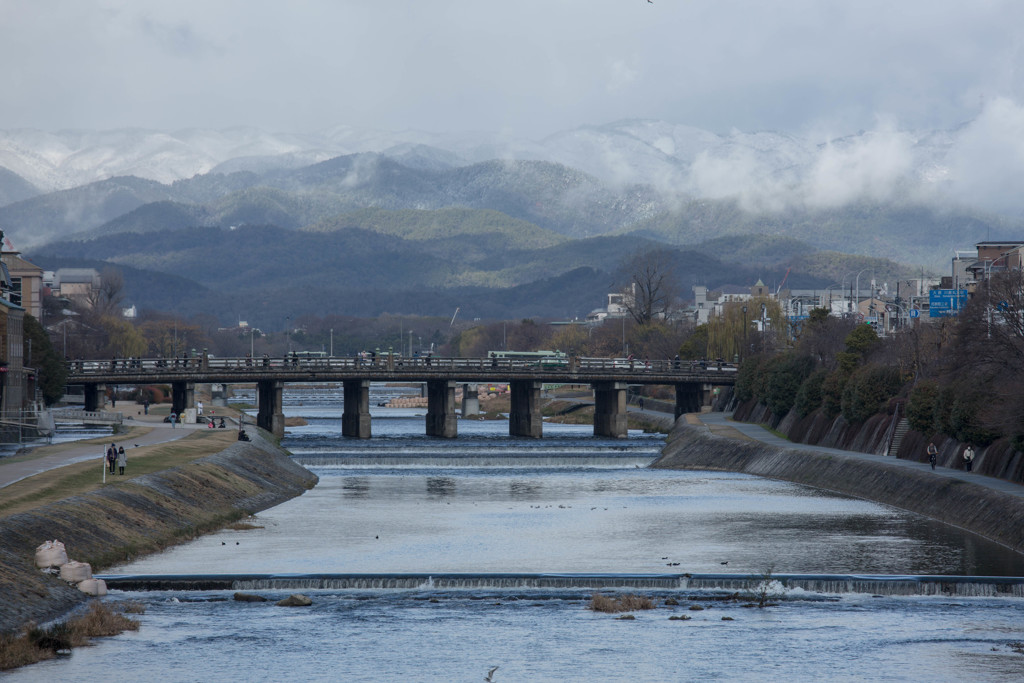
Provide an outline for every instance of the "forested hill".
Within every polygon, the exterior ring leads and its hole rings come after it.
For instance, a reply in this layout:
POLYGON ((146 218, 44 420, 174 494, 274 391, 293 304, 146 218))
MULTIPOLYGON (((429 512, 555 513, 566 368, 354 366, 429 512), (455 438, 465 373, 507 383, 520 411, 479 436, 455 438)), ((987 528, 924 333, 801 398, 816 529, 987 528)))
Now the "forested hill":
MULTIPOLYGON (((429 231, 414 231, 411 239, 380 227, 392 224, 371 212, 370 228, 344 227, 328 231, 298 231, 272 226, 225 228, 200 227, 143 234, 125 233, 83 241, 56 242, 33 251, 27 256, 46 269, 87 263, 131 268, 132 277, 126 277, 127 300, 143 308, 167 308, 167 291, 159 273, 181 278, 175 288, 184 295, 171 309, 183 313, 209 311, 223 320, 254 319, 253 306, 274 320, 305 313, 375 316, 381 313, 447 315, 458 305, 467 317, 493 318, 510 317, 581 317, 606 303, 608 293, 624 285, 620 267, 627 256, 654 243, 628 236, 568 240, 553 235, 548 246, 528 248, 501 232, 482 231, 424 238, 429 231), (153 273, 152 286, 141 273, 153 273)), ((714 288, 726 284, 751 285, 759 279, 780 283, 787 266, 731 264, 696 251, 673 249, 672 254, 684 298, 694 283, 714 288)), ((828 280, 791 272, 789 286, 825 287, 828 280)), ((506 216, 509 226, 526 229, 506 216)))

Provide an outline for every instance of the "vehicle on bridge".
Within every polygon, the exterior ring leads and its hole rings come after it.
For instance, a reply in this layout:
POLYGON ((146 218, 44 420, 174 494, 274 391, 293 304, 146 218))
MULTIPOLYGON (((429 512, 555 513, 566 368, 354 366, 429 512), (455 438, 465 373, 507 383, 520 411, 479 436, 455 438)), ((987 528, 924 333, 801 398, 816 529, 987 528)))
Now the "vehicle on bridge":
POLYGON ((569 363, 567 355, 563 352, 542 350, 533 352, 515 351, 488 351, 488 357, 496 361, 523 361, 522 366, 531 366, 543 368, 565 368, 569 363))

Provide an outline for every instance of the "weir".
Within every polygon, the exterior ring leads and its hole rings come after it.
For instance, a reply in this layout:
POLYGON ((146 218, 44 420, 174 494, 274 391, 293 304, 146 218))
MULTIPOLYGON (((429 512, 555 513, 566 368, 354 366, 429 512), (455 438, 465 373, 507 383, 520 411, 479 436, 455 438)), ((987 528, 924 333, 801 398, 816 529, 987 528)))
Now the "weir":
POLYGON ((516 468, 531 469, 550 468, 613 469, 647 467, 657 458, 657 454, 595 455, 540 455, 528 453, 512 454, 506 452, 500 455, 433 455, 411 454, 380 455, 372 453, 341 457, 310 455, 293 455, 293 461, 305 467, 336 467, 421 468, 425 467, 448 468, 516 468))
MULTIPOLYGON (((516 589, 539 588, 564 589, 639 589, 688 591, 709 594, 753 593, 760 590, 766 580, 778 585, 777 589, 772 588, 773 600, 786 600, 786 592, 794 590, 821 595, 859 594, 903 596, 1024 597, 1024 577, 945 576, 927 575, 840 575, 779 574, 768 576, 753 574, 627 574, 527 573, 460 574, 434 573, 338 574, 318 573, 314 574, 278 574, 98 575, 110 589, 130 591, 285 590, 447 589, 516 589)), ((803 599, 802 595, 790 595, 788 599, 803 599)))

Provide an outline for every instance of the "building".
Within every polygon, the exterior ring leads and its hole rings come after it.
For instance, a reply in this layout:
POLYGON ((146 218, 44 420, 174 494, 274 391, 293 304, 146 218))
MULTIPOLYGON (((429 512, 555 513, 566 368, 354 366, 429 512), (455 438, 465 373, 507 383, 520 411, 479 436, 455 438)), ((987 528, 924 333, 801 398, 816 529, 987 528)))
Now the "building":
POLYGON ((43 269, 23 259, 18 251, 1 251, 0 260, 6 266, 10 279, 10 290, 7 298, 12 304, 22 307, 26 312, 37 319, 41 318, 42 311, 43 269))
POLYGON ((97 270, 90 268, 61 268, 54 273, 52 289, 54 296, 76 301, 87 306, 100 287, 100 275, 97 270))

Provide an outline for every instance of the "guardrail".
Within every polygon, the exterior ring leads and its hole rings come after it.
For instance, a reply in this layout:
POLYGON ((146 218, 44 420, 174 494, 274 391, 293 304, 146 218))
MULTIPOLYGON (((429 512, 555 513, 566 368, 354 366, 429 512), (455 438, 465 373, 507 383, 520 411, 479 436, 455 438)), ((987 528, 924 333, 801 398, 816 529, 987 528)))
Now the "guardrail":
POLYGON ((609 372, 623 375, 644 373, 661 374, 676 372, 706 372, 711 371, 736 372, 736 366, 723 362, 592 358, 584 357, 552 357, 540 359, 405 357, 383 355, 376 357, 348 357, 302 358, 298 357, 224 358, 202 357, 170 359, 113 359, 109 361, 85 360, 71 361, 68 365, 69 371, 76 375, 138 374, 142 373, 165 374, 169 371, 217 371, 258 372, 262 370, 299 370, 318 371, 401 370, 406 371, 415 369, 476 372, 492 370, 571 372, 609 372))

